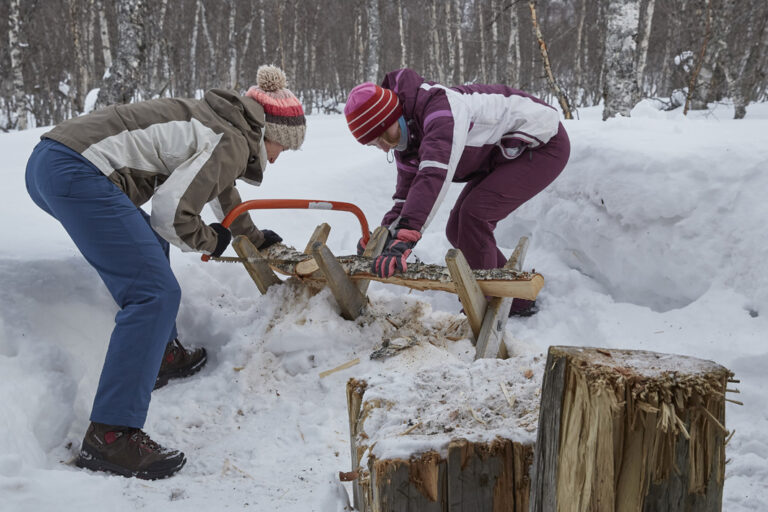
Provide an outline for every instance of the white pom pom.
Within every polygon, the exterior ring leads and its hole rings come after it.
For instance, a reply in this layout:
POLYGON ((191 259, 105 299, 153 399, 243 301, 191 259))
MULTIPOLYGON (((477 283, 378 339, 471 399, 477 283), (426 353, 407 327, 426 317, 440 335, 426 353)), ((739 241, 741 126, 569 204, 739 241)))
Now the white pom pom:
POLYGON ((265 92, 272 92, 277 91, 286 87, 286 74, 279 68, 272 65, 261 65, 257 71, 257 86, 265 92))

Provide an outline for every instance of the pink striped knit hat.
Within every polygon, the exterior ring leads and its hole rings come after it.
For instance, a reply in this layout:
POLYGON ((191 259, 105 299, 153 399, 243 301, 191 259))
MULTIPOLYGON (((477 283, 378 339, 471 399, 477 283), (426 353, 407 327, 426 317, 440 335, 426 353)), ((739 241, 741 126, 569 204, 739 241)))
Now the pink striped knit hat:
POLYGON ((393 91, 381 87, 371 82, 367 82, 357 86, 350 91, 344 111, 348 125, 354 137, 362 144, 366 144, 375 139, 387 130, 402 114, 402 107, 397 96, 393 91))
POLYGON ((283 71, 276 66, 264 65, 257 69, 257 85, 249 88, 245 95, 260 103, 264 109, 266 122, 264 135, 266 139, 276 142, 288 149, 297 150, 303 142, 306 130, 306 122, 302 105, 293 93, 286 88, 286 77, 283 71))

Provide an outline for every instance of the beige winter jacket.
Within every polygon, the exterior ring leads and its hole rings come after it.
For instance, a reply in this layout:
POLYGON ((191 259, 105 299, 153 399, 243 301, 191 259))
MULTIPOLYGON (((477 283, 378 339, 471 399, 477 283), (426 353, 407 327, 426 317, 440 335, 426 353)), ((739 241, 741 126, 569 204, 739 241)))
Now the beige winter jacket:
MULTIPOLYGON (((128 196, 135 205, 140 206, 152 198, 151 226, 164 238, 184 251, 195 251, 209 254, 216 249, 217 233, 204 223, 200 215, 205 204, 210 203, 219 222, 241 199, 234 185, 237 178, 259 186, 266 162, 266 153, 263 141, 264 113, 262 106, 251 98, 240 96, 233 91, 213 89, 207 92, 202 100, 184 99, 160 99, 125 105, 112 106, 63 122, 41 137, 55 140, 78 152, 97 167, 128 196)), ((258 247, 265 239, 247 215, 242 215, 229 227, 234 235, 246 235, 258 247)))

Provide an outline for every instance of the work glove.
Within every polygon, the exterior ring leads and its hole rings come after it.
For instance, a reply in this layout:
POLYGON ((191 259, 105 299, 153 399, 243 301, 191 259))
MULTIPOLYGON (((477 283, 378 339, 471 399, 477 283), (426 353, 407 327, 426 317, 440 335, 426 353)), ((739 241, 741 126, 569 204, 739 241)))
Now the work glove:
POLYGON ((231 231, 219 223, 213 223, 209 225, 216 232, 217 236, 217 242, 215 250, 211 254, 212 257, 217 257, 221 255, 226 249, 230 243, 232 238, 231 231))
POLYGON ((268 229, 260 230, 264 236, 264 240, 257 250, 264 250, 277 243, 283 240, 278 234, 268 229))
POLYGON ((401 228, 395 231, 394 236, 388 239, 384 249, 381 254, 374 260, 372 269, 373 273, 382 278, 391 277, 396 272, 405 272, 407 268, 406 260, 421 237, 421 232, 414 230, 401 228))
MULTIPOLYGON (((366 248, 367 244, 367 242, 365 242, 363 237, 361 237, 358 242, 356 247, 358 256, 362 256, 366 248)), ((371 234, 369 231, 369 241, 370 239, 371 234)))

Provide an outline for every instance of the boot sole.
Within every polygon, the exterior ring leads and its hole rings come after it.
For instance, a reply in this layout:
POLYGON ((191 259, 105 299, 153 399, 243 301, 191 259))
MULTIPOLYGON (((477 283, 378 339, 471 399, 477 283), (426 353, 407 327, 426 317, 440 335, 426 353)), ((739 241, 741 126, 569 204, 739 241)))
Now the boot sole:
POLYGON ((187 377, 198 373, 207 362, 207 352, 204 351, 203 357, 193 366, 183 369, 177 370, 174 372, 167 373, 162 376, 158 376, 153 390, 155 390, 168 384, 169 380, 172 379, 187 377))
POLYGON ((133 471, 102 459, 97 458, 85 451, 81 451, 75 462, 76 466, 82 468, 100 472, 105 472, 129 478, 133 477, 145 480, 155 480, 167 478, 173 475, 181 469, 186 463, 186 458, 183 454, 179 463, 175 467, 154 471, 133 471))

